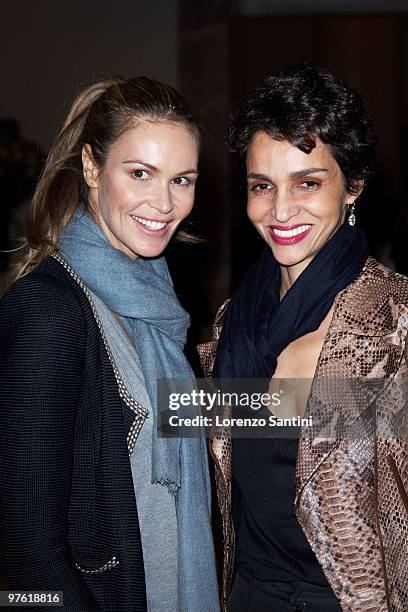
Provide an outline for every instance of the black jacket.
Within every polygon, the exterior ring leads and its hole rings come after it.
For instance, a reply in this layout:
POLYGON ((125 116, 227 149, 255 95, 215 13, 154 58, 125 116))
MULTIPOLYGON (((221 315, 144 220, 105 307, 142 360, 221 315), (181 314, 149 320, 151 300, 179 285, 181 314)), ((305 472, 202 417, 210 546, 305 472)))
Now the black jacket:
POLYGON ((116 612, 140 612, 147 609, 141 539, 129 457, 132 435, 137 421, 134 409, 115 373, 100 329, 84 289, 63 265, 49 256, 35 270, 12 285, 0 302, 0 515, 5 569, 12 588, 22 590, 63 590, 65 609, 75 611, 100 610, 116 612))

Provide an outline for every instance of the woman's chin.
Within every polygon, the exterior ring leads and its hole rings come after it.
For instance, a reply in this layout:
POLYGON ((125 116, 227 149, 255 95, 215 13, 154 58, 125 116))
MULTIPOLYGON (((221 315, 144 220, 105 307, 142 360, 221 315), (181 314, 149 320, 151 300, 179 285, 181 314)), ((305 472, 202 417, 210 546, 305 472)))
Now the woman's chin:
POLYGON ((169 240, 163 237, 164 238, 157 238, 149 239, 141 241, 140 240, 131 245, 130 241, 126 246, 126 253, 131 259, 144 258, 153 258, 158 257, 162 255, 168 244, 169 240))
POLYGON ((151 258, 155 258, 161 256, 165 250, 167 246, 167 242, 161 246, 141 248, 138 249, 137 258, 144 258, 148 259, 151 258))
POLYGON ((302 263, 307 257, 307 253, 302 253, 292 247, 277 247, 274 245, 271 249, 275 259, 280 266, 288 267, 295 266, 302 263))

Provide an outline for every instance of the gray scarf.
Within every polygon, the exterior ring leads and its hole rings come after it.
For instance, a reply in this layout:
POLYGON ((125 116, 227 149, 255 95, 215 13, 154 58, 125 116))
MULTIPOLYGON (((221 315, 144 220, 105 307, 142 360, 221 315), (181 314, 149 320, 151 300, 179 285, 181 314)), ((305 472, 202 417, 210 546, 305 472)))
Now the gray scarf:
MULTIPOLYGON (((83 205, 79 205, 75 214, 60 236, 59 246, 61 251, 80 278, 123 322, 138 351, 156 426, 157 422, 157 378, 190 380, 194 385, 194 375, 183 353, 190 318, 178 302, 164 257, 132 260, 112 246, 98 224, 86 213, 83 205)), ((176 502, 179 536, 179 569, 180 583, 179 604, 184 612, 211 612, 219 610, 216 577, 210 518, 210 489, 205 438, 158 438, 154 426, 152 440, 152 481, 168 486, 170 492, 176 495, 176 502)))

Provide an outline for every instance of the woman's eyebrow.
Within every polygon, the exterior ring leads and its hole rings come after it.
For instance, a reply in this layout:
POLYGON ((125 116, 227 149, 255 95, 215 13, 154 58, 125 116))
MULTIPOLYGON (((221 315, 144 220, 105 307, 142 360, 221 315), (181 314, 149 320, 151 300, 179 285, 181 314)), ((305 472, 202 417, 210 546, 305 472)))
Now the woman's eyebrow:
POLYGON ((312 174, 320 173, 325 172, 323 173, 328 173, 328 169, 326 168, 322 168, 312 167, 290 173, 289 176, 291 180, 295 180, 304 177, 308 176, 312 174))
POLYGON ((143 165, 152 170, 156 171, 159 169, 153 165, 141 160, 133 159, 130 160, 126 160, 121 163, 126 164, 138 164, 143 165))
MULTIPOLYGON (((143 165, 148 168, 154 171, 159 171, 159 169, 153 165, 148 163, 141 160, 135 160, 126 160, 121 163, 126 164, 138 164, 143 165)), ((190 169, 177 173, 179 175, 189 174, 193 174, 197 175, 199 174, 197 169, 190 169)))
MULTIPOLYGON (((312 174, 321 173, 321 172, 328 173, 328 169, 326 168, 310 167, 312 168, 308 168, 292 172, 288 175, 291 180, 296 180, 296 179, 308 176, 312 174)), ((272 179, 266 175, 260 173, 250 172, 247 176, 247 180, 263 180, 267 181, 272 182, 272 179)))
POLYGON ((263 174, 255 173, 252 172, 248 174, 247 177, 248 180, 252 179, 261 180, 265 180, 271 182, 271 178, 263 174))
POLYGON ((198 170, 194 169, 190 169, 188 170, 187 170, 177 173, 179 175, 189 174, 193 174, 198 175, 198 170))

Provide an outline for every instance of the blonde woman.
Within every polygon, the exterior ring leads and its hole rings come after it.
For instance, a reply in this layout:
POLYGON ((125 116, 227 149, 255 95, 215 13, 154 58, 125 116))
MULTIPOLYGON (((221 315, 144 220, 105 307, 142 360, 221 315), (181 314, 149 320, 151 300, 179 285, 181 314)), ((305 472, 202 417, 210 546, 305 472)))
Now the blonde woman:
POLYGON ((5 566, 12 590, 62 591, 66 610, 211 612, 219 610, 210 522, 210 498, 205 441, 157 438, 156 380, 160 377, 194 377, 182 351, 190 319, 176 299, 163 251, 193 207, 200 138, 198 124, 184 98, 168 85, 144 77, 100 82, 81 93, 51 150, 34 198, 27 227, 29 250, 18 277, 0 303, 0 475, 1 521, 5 566))

